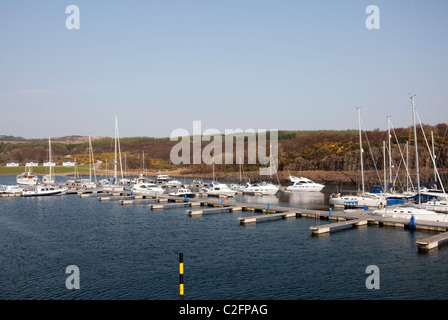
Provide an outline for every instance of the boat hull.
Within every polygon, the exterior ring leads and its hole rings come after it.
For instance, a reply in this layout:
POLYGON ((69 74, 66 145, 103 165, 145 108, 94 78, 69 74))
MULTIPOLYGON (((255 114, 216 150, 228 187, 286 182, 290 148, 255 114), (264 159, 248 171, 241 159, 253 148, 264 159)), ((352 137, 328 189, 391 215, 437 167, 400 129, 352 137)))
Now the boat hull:
POLYGON ((63 195, 66 193, 67 189, 55 189, 57 190, 43 192, 29 191, 23 191, 22 193, 22 197, 31 197, 50 196, 63 195))
POLYGON ((103 186, 102 191, 119 192, 124 191, 124 187, 120 186, 103 186))
POLYGON ((131 190, 131 194, 134 195, 140 195, 156 197, 162 195, 164 192, 164 190, 159 191, 153 190, 133 190, 135 189, 131 190))
POLYGON ((341 197, 336 197, 330 198, 329 203, 332 206, 337 206, 342 207, 346 206, 357 207, 362 207, 366 206, 371 207, 377 207, 386 204, 386 199, 374 197, 352 196, 343 196, 341 197))
POLYGON ((253 188, 247 188, 242 191, 244 195, 245 194, 253 194, 260 193, 264 195, 275 195, 278 191, 278 189, 271 189, 253 188))
POLYGON ((305 185, 307 186, 301 185, 295 185, 289 186, 285 189, 294 192, 320 192, 324 187, 324 185, 320 185, 316 184, 317 185, 305 185))
POLYGON ((395 218, 400 218, 410 220, 413 216, 416 221, 433 221, 448 222, 448 215, 445 213, 439 213, 424 209, 411 208, 401 207, 401 208, 376 210, 371 214, 377 216, 395 218))
POLYGON ((171 193, 168 195, 172 196, 184 198, 185 197, 190 198, 194 198, 195 196, 196 195, 192 193, 186 194, 179 194, 171 193))
POLYGON ((236 191, 225 191, 219 192, 211 191, 207 191, 207 194, 217 196, 223 196, 230 197, 234 197, 236 193, 236 191))

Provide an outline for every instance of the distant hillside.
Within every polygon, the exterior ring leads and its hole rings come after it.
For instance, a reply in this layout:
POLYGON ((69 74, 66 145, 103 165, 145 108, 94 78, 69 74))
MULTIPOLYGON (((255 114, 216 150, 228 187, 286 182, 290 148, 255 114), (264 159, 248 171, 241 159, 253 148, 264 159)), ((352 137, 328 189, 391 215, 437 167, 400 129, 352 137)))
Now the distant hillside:
MULTIPOLYGON (((360 155, 358 130, 316 130, 314 131, 278 131, 279 153, 279 172, 360 172, 360 155)), ((170 149, 177 143, 165 138, 133 137, 120 139, 123 167, 129 170, 138 170, 143 168, 154 171, 182 169, 185 173, 201 175, 211 173, 213 167, 203 164, 174 166, 170 160, 170 149)), ((448 125, 443 123, 435 126, 423 125, 423 131, 418 127, 419 166, 431 174, 432 162, 427 144, 432 148, 431 133, 433 134, 437 168, 441 171, 446 171, 448 167, 448 125)), ((48 141, 44 139, 31 140, 3 135, 0 141, 0 165, 4 165, 7 160, 17 160, 21 162, 35 158, 41 162, 48 158, 48 141), (20 141, 20 143, 8 143, 11 141, 20 141)), ((409 164, 409 171, 414 170, 415 157, 413 128, 393 128, 391 140, 391 155, 394 168, 395 179, 404 179, 406 158, 409 164), (409 148, 406 154, 406 142, 409 148)), ((373 130, 362 133, 365 171, 374 171, 374 178, 382 178, 384 165, 383 144, 388 142, 387 131, 373 130)), ((52 138, 52 149, 54 160, 59 161, 68 156, 74 157, 79 165, 88 163, 88 137, 82 136, 68 136, 70 137, 52 138)), ((95 161, 102 161, 102 168, 111 170, 113 161, 114 139, 110 137, 96 137, 92 143, 95 161)), ((223 175, 240 172, 239 165, 215 165, 215 172, 223 175)), ((257 172, 259 164, 248 164, 245 158, 243 168, 245 172, 257 172)), ((202 149, 210 143, 203 141, 202 149)), ((223 142, 223 153, 226 148, 223 142)), ((245 149, 247 157, 247 143, 245 149)), ((321 175, 323 180, 326 175, 321 175)))
POLYGON ((0 135, 0 142, 7 142, 12 143, 23 142, 27 141, 27 139, 20 137, 11 136, 7 135, 0 135))
MULTIPOLYGON (((88 136, 71 135, 73 136, 55 137, 51 137, 51 141, 67 144, 80 144, 88 142, 88 136)), ((48 139, 28 139, 21 137, 12 136, 4 135, 0 135, 0 142, 8 143, 31 142, 48 141, 48 139)), ((105 138, 107 137, 91 137, 92 140, 96 140, 105 138)))

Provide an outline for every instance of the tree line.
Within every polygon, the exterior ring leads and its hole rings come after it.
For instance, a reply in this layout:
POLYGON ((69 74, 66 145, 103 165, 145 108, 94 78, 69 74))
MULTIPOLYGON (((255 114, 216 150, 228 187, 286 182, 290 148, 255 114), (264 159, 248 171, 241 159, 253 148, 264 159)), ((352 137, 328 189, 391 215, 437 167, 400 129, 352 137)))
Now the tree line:
MULTIPOLYGON (((278 165, 278 171, 355 171, 360 169, 360 151, 358 130, 316 130, 312 131, 278 131, 278 146, 279 150, 278 165)), ((120 146, 123 164, 127 169, 134 170, 142 169, 155 170, 164 170, 182 168, 191 173, 204 173, 211 172, 212 167, 204 164, 179 165, 174 167, 170 160, 170 150, 178 142, 165 138, 137 137, 120 138, 120 146)), ((418 140, 419 165, 423 168, 432 168, 431 152, 433 144, 436 164, 441 171, 448 167, 448 124, 442 123, 434 126, 424 125, 417 130, 418 140)), ((389 150, 387 130, 376 129, 362 132, 362 143, 364 166, 365 170, 383 170, 384 165, 389 166, 388 160, 389 150), (388 157, 384 158, 385 151, 388 157)), ((0 163, 4 164, 9 160, 18 160, 23 165, 26 160, 36 160, 42 162, 48 159, 48 140, 44 139, 36 140, 26 140, 19 143, 0 142, 0 163)), ((406 164, 410 170, 415 168, 415 156, 413 127, 395 128, 391 134, 391 141, 390 152, 394 169, 400 168, 404 170, 406 164)), ((70 157, 74 158, 76 162, 86 164, 88 160, 88 143, 63 143, 55 141, 52 144, 52 155, 55 161, 60 161, 65 158, 70 157)), ((92 141, 93 151, 95 160, 101 160, 103 167, 107 163, 112 163, 114 155, 114 139, 106 137, 92 141)), ((216 166, 216 170, 222 172, 236 172, 242 168, 238 165, 221 164, 216 166)), ((246 157, 243 166, 245 173, 258 170, 259 164, 247 165, 247 140, 245 146, 246 157)), ((266 147, 269 148, 269 135, 266 147)), ((209 142, 202 142, 204 147, 209 142)))

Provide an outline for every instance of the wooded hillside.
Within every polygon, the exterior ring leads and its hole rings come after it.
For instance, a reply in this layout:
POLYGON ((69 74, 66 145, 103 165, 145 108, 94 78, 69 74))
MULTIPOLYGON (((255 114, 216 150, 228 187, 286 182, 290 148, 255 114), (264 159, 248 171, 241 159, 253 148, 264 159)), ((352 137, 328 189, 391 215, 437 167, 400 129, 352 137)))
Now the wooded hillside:
MULTIPOLYGON (((279 131, 278 135, 279 157, 279 173, 303 171, 354 172, 360 170, 360 159, 359 136, 357 130, 336 131, 318 130, 314 131, 279 131)), ((139 170, 143 168, 154 171, 184 169, 184 173, 197 174, 211 173, 213 166, 202 164, 195 164, 174 166, 170 160, 170 154, 171 148, 178 143, 167 138, 133 137, 120 139, 123 167, 129 170, 139 170)), ((432 151, 433 142, 437 168, 442 172, 448 167, 448 124, 442 123, 435 126, 423 125, 423 131, 418 127, 418 142, 419 164, 423 171, 431 172, 432 162, 428 148, 432 151)), ((44 139, 40 140, 28 140, 21 138, 17 139, 19 143, 11 143, 15 138, 10 136, 5 140, 0 138, 0 164, 4 166, 7 160, 19 160, 22 166, 26 160, 35 159, 41 163, 48 158, 48 141, 44 139)), ((395 172, 400 170, 405 174, 405 162, 409 163, 409 170, 415 170, 415 157, 413 127, 391 129, 391 157, 395 172)), ((374 130, 362 132, 362 136, 364 155, 364 167, 366 171, 373 171, 377 170, 382 177, 384 164, 383 149, 383 143, 386 144, 386 164, 388 168, 388 140, 387 131, 374 130)), ((52 143, 52 152, 54 160, 61 162, 65 157, 74 158, 79 165, 88 163, 88 142, 72 143, 66 140, 54 139, 52 143)), ((95 139, 92 143, 95 161, 100 160, 104 170, 107 162, 110 170, 113 161, 114 143, 113 138, 103 137, 95 139)), ((223 174, 235 172, 239 172, 241 166, 223 164, 215 166, 215 171, 223 174)), ((260 164, 248 164, 245 157, 243 168, 244 172, 256 172, 260 164)), ((202 141, 202 149, 211 142, 202 141)), ((245 153, 247 158, 247 141, 246 140, 245 153)), ((223 153, 225 148, 223 141, 223 153)))

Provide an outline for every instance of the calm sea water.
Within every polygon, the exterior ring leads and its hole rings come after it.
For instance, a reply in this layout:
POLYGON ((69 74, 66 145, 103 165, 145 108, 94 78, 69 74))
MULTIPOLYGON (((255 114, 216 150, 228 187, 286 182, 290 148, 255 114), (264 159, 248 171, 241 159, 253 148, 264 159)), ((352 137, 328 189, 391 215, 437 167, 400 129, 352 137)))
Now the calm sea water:
MULTIPOLYGON (((443 247, 426 254, 418 253, 416 240, 434 233, 371 226, 338 232, 327 236, 311 236, 310 226, 328 222, 304 218, 281 220, 244 226, 239 224, 238 217, 252 215, 248 212, 211 214, 198 217, 189 217, 185 208, 164 210, 150 210, 148 201, 123 207, 119 201, 100 202, 96 196, 81 198, 75 194, 55 197, 29 198, 0 198, 0 299, 88 299, 175 300, 179 298, 179 275, 178 254, 184 252, 184 268, 185 299, 200 300, 244 300, 347 299, 351 300, 392 299, 446 299, 448 295, 447 283, 448 247, 443 247), (69 264, 78 266, 80 273, 80 289, 69 290, 66 286, 66 268, 69 264), (375 264, 380 270, 380 289, 366 289, 366 267, 375 264)), ((313 208, 328 208, 328 192, 312 196, 281 194, 277 196, 259 197, 241 196, 229 201, 258 202, 280 205, 313 208)), ((14 177, 0 177, 0 184, 14 184, 14 177)))

